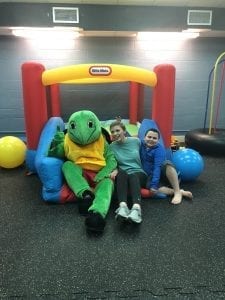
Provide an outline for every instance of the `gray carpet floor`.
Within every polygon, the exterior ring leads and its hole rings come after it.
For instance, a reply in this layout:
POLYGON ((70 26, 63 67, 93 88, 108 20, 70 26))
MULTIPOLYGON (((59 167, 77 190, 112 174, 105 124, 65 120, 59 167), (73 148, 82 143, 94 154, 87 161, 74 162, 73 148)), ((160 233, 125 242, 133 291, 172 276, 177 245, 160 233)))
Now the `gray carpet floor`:
POLYGON ((107 224, 103 235, 98 236, 87 234, 84 225, 84 218, 78 214, 77 205, 72 203, 63 205, 45 203, 41 198, 41 183, 36 175, 26 176, 24 167, 8 170, 0 168, 0 299, 131 299, 225 299, 225 158, 204 157, 205 167, 204 171, 195 182, 182 184, 183 188, 190 189, 194 195, 193 201, 185 200, 179 205, 175 206, 170 204, 170 199, 143 199, 143 223, 139 226, 126 225, 122 226, 117 224, 114 218, 115 202, 111 207, 107 219, 107 224))

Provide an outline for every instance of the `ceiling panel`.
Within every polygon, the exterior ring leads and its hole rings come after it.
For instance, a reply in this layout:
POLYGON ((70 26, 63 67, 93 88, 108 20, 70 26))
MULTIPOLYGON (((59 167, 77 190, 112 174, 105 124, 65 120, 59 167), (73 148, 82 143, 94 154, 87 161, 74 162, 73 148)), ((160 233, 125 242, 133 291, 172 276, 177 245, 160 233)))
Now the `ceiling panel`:
MULTIPOLYGON (((111 5, 131 5, 140 6, 144 5, 151 6, 166 6, 194 8, 203 8, 209 9, 214 7, 221 8, 225 8, 225 0, 21 0, 12 0, 10 1, 0 0, 0 3, 32 3, 48 3, 73 4, 88 4, 111 5)), ((132 36, 134 32, 112 31, 108 32, 102 31, 90 31, 85 33, 86 36, 132 36)), ((199 36, 206 37, 225 37, 225 31, 217 31, 213 30, 211 31, 201 32, 199 36)), ((10 28, 5 28, 1 27, 0 30, 0 35, 10 35, 11 33, 10 28)))
POLYGON ((94 4, 115 5, 135 5, 160 6, 172 6, 193 7, 221 7, 225 8, 225 0, 170 0, 21 0, 12 0, 10 1, 0 0, 0 2, 8 3, 13 2, 20 3, 18 2, 35 3, 47 3, 78 4, 94 4))

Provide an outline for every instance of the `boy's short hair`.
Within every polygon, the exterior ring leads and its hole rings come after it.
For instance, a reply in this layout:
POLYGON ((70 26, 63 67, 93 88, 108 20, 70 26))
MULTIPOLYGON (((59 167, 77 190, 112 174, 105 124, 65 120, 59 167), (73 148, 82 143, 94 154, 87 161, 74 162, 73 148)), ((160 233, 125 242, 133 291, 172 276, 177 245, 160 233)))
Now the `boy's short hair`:
POLYGON ((158 134, 158 139, 160 139, 160 133, 158 129, 154 128, 149 128, 151 129, 146 130, 145 135, 146 136, 149 131, 150 131, 154 132, 158 134))

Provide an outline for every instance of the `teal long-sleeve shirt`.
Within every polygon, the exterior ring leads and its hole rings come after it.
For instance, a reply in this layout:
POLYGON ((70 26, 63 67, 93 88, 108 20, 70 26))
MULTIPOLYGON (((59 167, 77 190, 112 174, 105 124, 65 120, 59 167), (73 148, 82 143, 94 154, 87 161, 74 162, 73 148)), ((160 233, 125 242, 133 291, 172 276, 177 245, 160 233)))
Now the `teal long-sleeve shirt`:
POLYGON ((127 137, 123 142, 119 141, 115 141, 110 144, 110 146, 112 150, 113 151, 118 164, 118 167, 130 174, 137 172, 141 172, 145 173, 142 167, 140 156, 140 143, 141 143, 139 139, 134 137, 127 137))

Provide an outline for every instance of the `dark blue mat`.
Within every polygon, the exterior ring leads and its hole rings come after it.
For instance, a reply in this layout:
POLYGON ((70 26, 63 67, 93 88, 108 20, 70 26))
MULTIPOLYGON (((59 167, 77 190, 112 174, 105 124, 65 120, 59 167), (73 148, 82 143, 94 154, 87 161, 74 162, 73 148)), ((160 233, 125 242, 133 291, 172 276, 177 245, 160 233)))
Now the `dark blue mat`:
POLYGON ((76 204, 47 204, 41 200, 41 185, 36 175, 25 177, 25 169, 21 167, 13 170, 0 169, 0 275, 0 299, 184 299, 225 299, 225 240, 224 236, 225 228, 225 187, 224 182, 225 158, 205 158, 205 170, 198 180, 193 183, 186 183, 182 187, 191 189, 194 195, 193 203, 185 199, 179 206, 173 206, 166 200, 143 200, 143 222, 140 227, 130 226, 119 226, 114 219, 115 204, 112 204, 107 220, 107 225, 103 236, 88 235, 85 230, 83 217, 78 215, 76 204))

